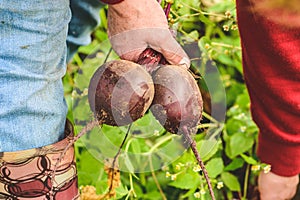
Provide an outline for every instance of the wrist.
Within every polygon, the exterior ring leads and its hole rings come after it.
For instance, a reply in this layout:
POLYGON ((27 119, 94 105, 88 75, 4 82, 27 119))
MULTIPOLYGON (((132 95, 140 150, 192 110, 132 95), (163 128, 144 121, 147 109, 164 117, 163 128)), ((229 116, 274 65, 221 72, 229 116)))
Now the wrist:
POLYGON ((155 0, 124 0, 117 4, 109 5, 108 10, 108 17, 111 21, 115 21, 114 26, 118 23, 119 28, 123 27, 126 23, 126 27, 131 29, 131 30, 135 29, 146 28, 163 28, 168 29, 168 23, 162 8, 160 4, 155 0))

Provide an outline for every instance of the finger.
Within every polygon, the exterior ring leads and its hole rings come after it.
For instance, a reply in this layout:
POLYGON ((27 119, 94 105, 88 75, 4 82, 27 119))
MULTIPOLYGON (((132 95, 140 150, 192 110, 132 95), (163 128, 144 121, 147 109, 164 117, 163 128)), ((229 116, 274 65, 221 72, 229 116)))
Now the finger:
POLYGON ((109 37, 112 47, 117 54, 123 59, 128 60, 135 62, 137 61, 139 56, 147 47, 148 46, 146 41, 147 35, 146 36, 147 31, 143 29, 137 29, 139 30, 135 30, 125 31, 123 32, 109 37))
POLYGON ((180 65, 184 65, 187 68, 191 67, 190 66, 190 60, 187 54, 175 39, 169 29, 160 29, 155 31, 156 34, 151 34, 152 37, 149 37, 147 42, 150 47, 159 52, 161 52, 166 59, 170 64, 180 65), (152 36, 156 35, 155 36, 155 37, 152 36))
POLYGON ((155 49, 157 51, 161 52, 167 61, 171 64, 178 65, 182 65, 187 68, 191 67, 190 66, 190 60, 189 58, 183 49, 178 45, 176 45, 176 47, 174 43, 174 49, 173 47, 172 50, 167 49, 163 47, 158 48, 154 47, 152 48, 155 49))
POLYGON ((113 48, 120 57, 124 59, 136 62, 138 59, 140 54, 148 47, 150 47, 159 52, 161 52, 166 59, 170 64, 183 65, 187 68, 189 68, 190 64, 189 58, 185 52, 182 48, 177 42, 172 35, 168 28, 146 28, 144 29, 139 29, 127 31, 111 36, 110 35, 110 40, 113 48))
POLYGON ((141 55, 144 50, 145 50, 147 46, 146 46, 144 47, 143 47, 136 49, 130 51, 122 54, 121 56, 120 54, 120 58, 123 59, 131 61, 136 62, 138 61, 139 55, 141 55))

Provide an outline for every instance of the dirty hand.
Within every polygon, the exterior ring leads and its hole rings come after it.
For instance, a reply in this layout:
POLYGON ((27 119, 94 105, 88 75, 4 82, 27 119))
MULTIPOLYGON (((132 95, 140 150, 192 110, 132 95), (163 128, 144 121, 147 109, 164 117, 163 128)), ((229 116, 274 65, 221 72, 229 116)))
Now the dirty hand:
POLYGON ((108 34, 113 48, 120 57, 124 59, 136 62, 140 54, 148 47, 162 53, 163 55, 170 64, 184 64, 188 67, 190 66, 190 62, 188 56, 174 38, 169 29, 167 20, 163 10, 160 5, 156 0, 125 0, 120 3, 112 5, 109 5, 108 12, 108 34))

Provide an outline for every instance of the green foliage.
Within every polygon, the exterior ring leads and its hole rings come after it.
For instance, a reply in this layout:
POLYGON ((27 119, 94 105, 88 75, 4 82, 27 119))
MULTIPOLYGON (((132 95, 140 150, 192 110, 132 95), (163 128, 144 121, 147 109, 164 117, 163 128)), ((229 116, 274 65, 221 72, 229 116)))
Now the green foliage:
MULTIPOLYGON (((212 61, 216 64, 222 84, 226 93, 226 120, 218 120, 211 116, 210 100, 218 106, 225 102, 221 91, 215 90, 210 93, 210 89, 203 79, 198 82, 204 97, 205 109, 203 120, 195 137, 198 149, 208 171, 217 199, 248 198, 249 186, 255 184, 254 179, 257 173, 252 173, 251 166, 266 166, 258 161, 255 154, 256 143, 258 130, 251 118, 249 98, 242 75, 242 66, 240 40, 236 23, 235 3, 231 0, 216 1, 180 0, 174 0, 169 18, 170 26, 178 31, 177 40, 185 47, 191 44, 196 44, 196 54, 191 57, 192 61, 191 70, 196 74, 207 74, 207 62, 212 61)), ((207 184, 191 150, 187 149, 181 137, 167 133, 149 112, 141 119, 133 123, 130 133, 122 149, 118 165, 121 171, 120 186, 116 188, 117 199, 206 199, 210 199, 207 184)), ((63 80, 69 109, 68 117, 73 121, 77 134, 88 121, 94 119, 87 100, 87 92, 89 81, 94 71, 104 62, 118 58, 114 52, 110 52, 110 45, 107 35, 106 7, 100 11, 101 23, 93 33, 93 40, 91 44, 80 48, 69 65, 67 73, 63 80)), ((124 137, 128 127, 112 127, 104 125, 95 129, 76 142, 76 157, 78 170, 79 186, 92 185, 96 187, 97 193, 104 194, 108 188, 107 181, 108 177, 104 169, 105 159, 114 157, 124 137)))
POLYGON ((237 178, 238 177, 236 177, 232 174, 228 172, 224 172, 221 174, 221 178, 224 182, 227 187, 232 191, 239 191, 241 190, 239 182, 237 178))

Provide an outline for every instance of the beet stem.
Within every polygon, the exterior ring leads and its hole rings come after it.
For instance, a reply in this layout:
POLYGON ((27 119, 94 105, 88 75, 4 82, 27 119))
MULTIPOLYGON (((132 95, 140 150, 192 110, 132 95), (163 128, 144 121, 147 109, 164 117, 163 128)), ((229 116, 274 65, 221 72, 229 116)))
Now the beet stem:
POLYGON ((168 18, 170 11, 171 7, 171 3, 168 3, 164 11, 167 19, 168 19, 168 18))
MULTIPOLYGON (((121 152, 123 145, 124 147, 125 141, 126 141, 129 134, 130 130, 132 126, 132 124, 131 122, 129 126, 128 126, 126 134, 120 146, 119 147, 118 151, 114 157, 111 168, 109 169, 114 171, 115 169, 116 162, 121 152)), ((110 179, 112 179, 111 183, 109 187, 109 189, 106 195, 104 196, 106 196, 112 191, 113 187, 113 182, 115 173, 112 173, 112 178, 110 179)))
POLYGON ((103 63, 106 63, 113 49, 112 48, 111 46, 107 54, 103 63))
POLYGON ((58 166, 61 162, 64 157, 64 156, 69 148, 81 137, 85 134, 92 130, 92 129, 100 124, 98 120, 92 120, 94 121, 90 121, 87 125, 83 127, 79 134, 78 134, 71 139, 68 144, 64 149, 57 161, 55 165, 54 164, 54 168, 50 175, 51 181, 51 187, 50 194, 53 195, 54 183, 53 185, 54 181, 55 173, 56 173, 58 166))
POLYGON ((215 196, 212 187, 207 171, 203 162, 197 149, 195 140, 192 139, 190 134, 186 126, 183 127, 184 136, 188 143, 189 143, 192 150, 196 158, 196 159, 202 170, 205 178, 208 185, 209 192, 212 199, 213 200, 215 200, 215 196))

